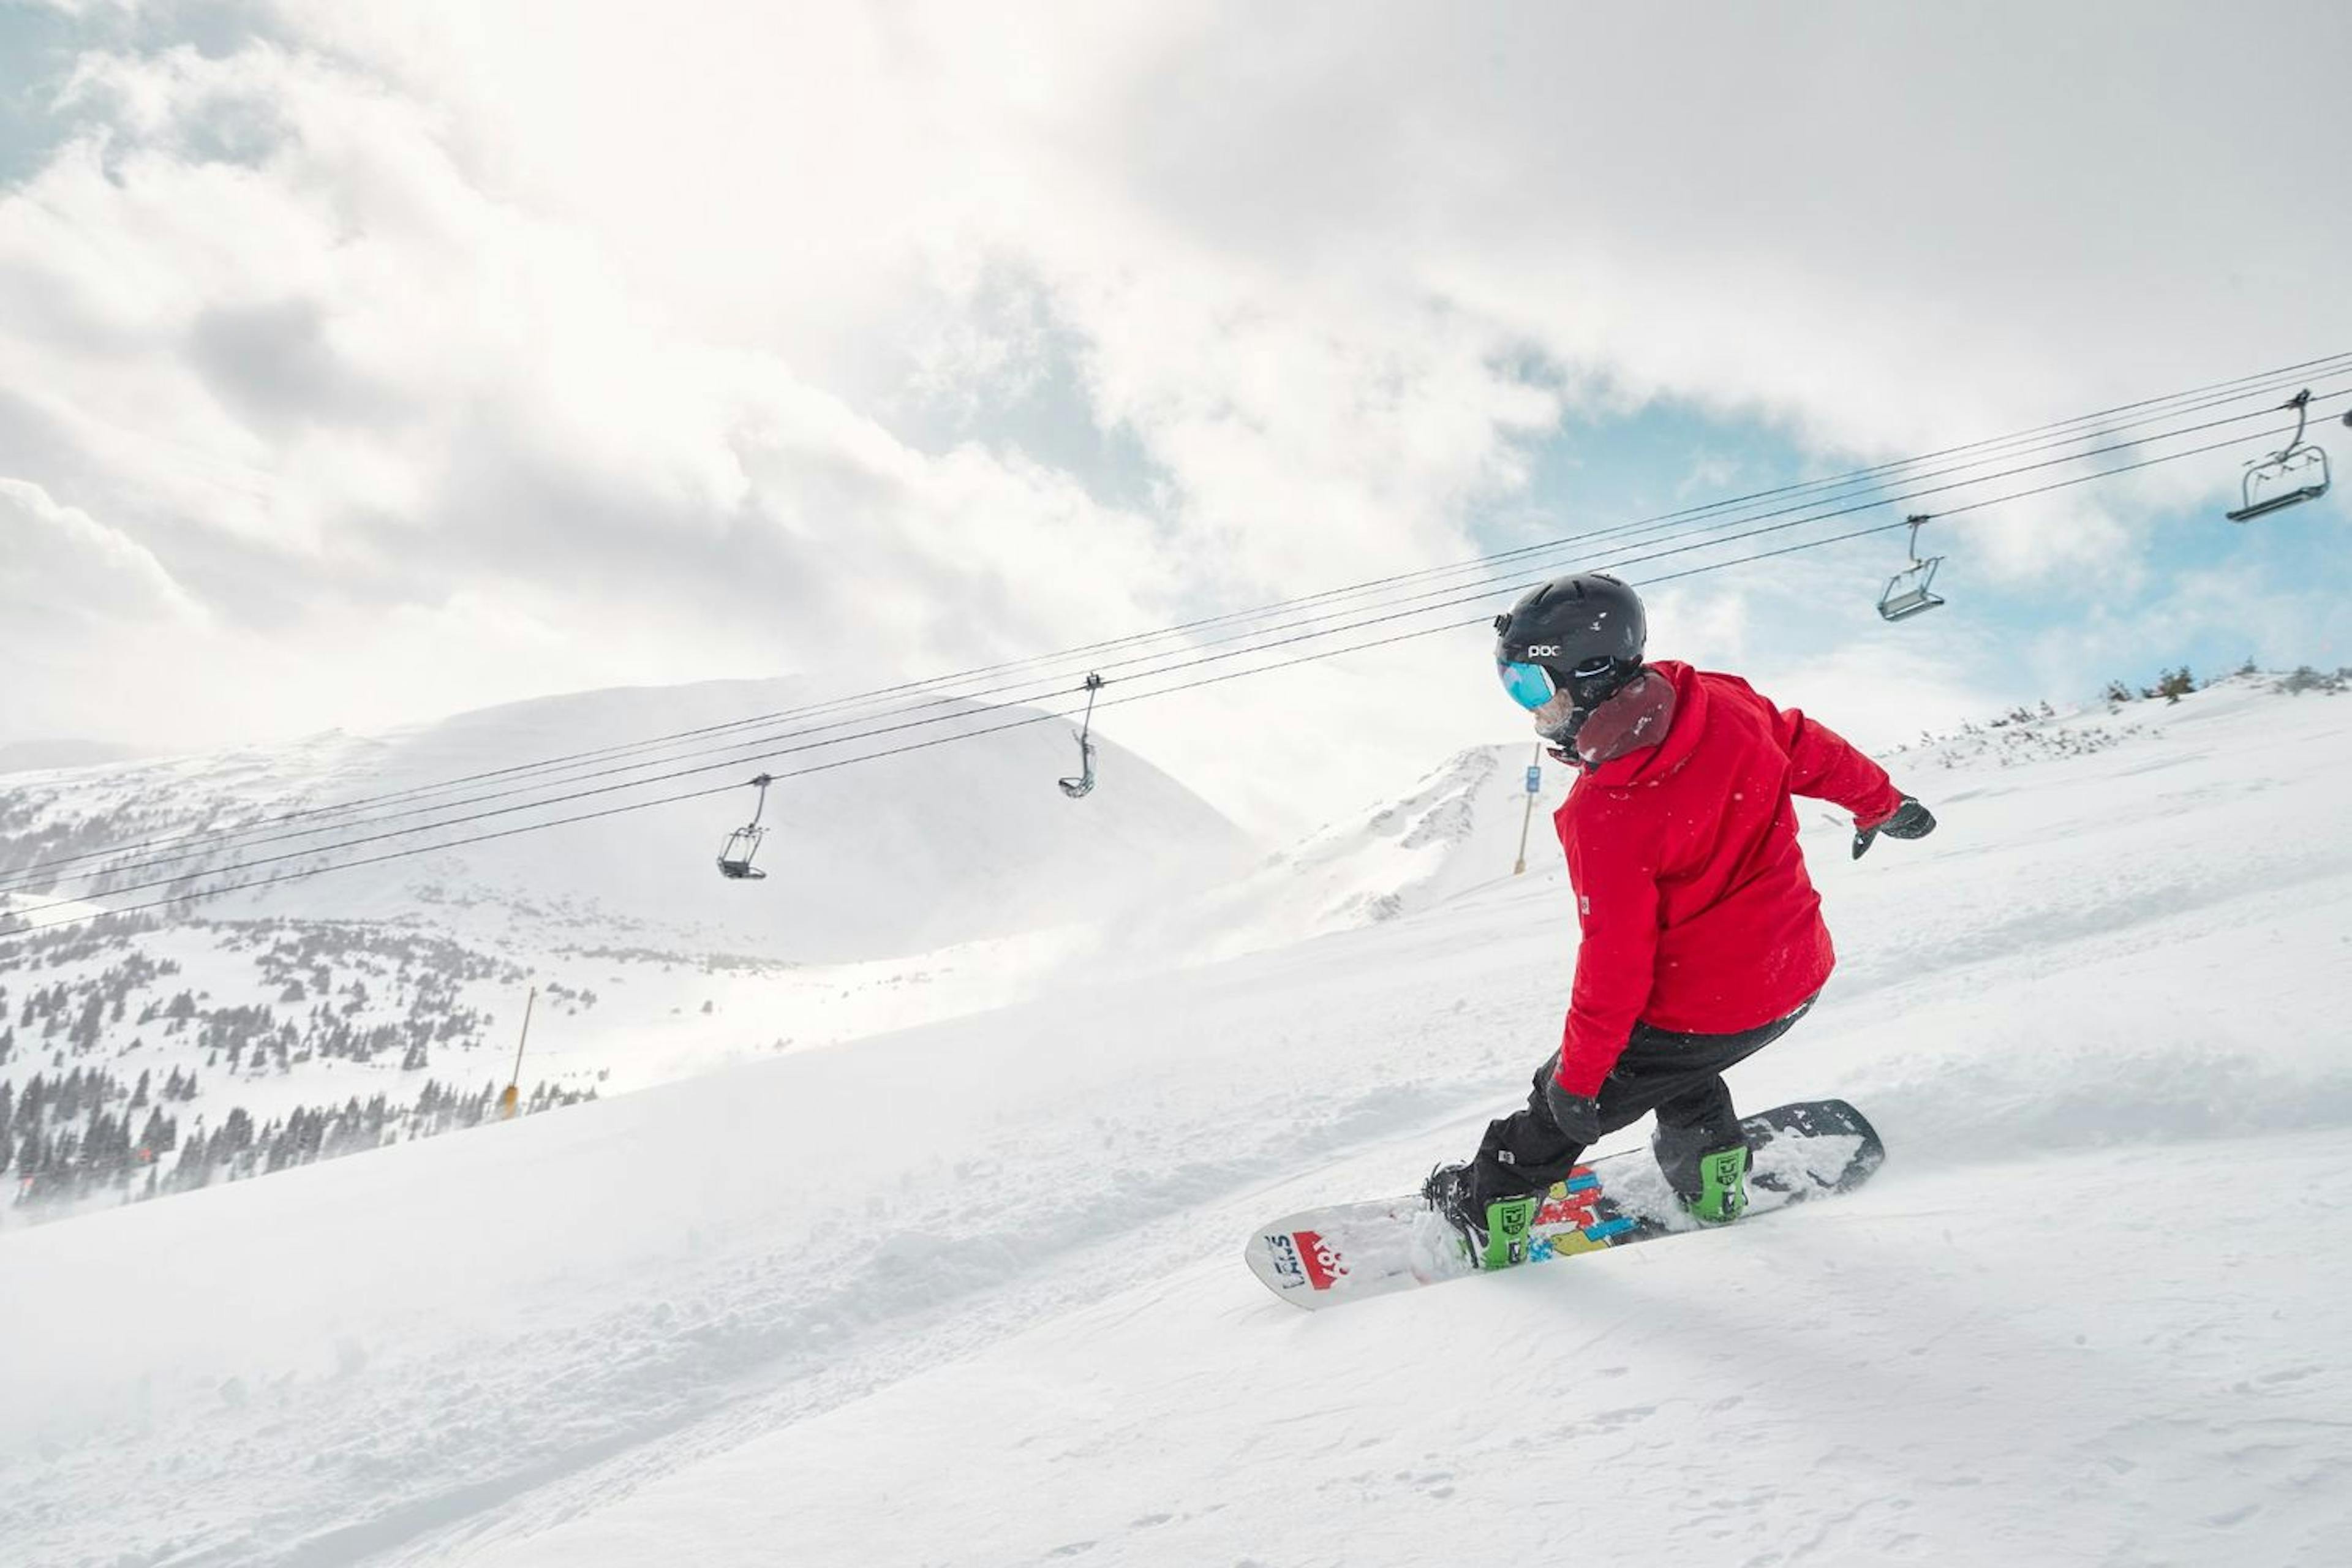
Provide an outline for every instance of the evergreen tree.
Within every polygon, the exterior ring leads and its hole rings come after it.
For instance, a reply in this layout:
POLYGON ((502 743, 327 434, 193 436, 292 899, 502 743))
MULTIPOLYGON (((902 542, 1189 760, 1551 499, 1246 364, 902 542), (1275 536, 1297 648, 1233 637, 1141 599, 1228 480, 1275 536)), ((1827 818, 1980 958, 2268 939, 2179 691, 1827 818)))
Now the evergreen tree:
POLYGON ((110 1181, 121 1175, 130 1163, 127 1123, 101 1109, 94 1112, 81 1142, 78 1160, 82 1173, 92 1181, 110 1181))
POLYGON ((201 1187, 208 1182, 211 1165, 210 1141, 202 1131, 196 1131, 182 1148, 181 1154, 173 1173, 173 1185, 179 1190, 191 1190, 201 1187))
POLYGON ((72 1131, 60 1131, 45 1141, 37 1170, 37 1193, 43 1196, 62 1196, 70 1186, 70 1177, 79 1151, 79 1139, 72 1131))
POLYGON ((47 1143, 37 1124, 28 1124, 23 1131, 17 1154, 16 1164, 20 1185, 20 1201, 31 1195, 47 1158, 47 1143))
POLYGON ((95 1047, 101 1032, 104 1019, 104 998, 94 991, 88 1000, 68 1037, 78 1051, 95 1047))
POLYGON ((151 1109, 143 1125, 138 1142, 138 1150, 142 1160, 155 1163, 177 1145, 176 1121, 165 1115, 160 1105, 151 1109))

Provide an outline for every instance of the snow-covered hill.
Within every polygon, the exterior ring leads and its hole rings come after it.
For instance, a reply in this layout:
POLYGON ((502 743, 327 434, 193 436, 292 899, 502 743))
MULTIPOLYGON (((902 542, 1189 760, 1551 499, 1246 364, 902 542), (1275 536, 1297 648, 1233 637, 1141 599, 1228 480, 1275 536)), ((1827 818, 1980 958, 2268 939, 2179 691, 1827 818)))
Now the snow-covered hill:
POLYGON ((1230 957, 1398 918, 1510 879, 1521 865, 1541 876, 1554 870, 1559 856, 1549 816, 1568 787, 1568 771, 1530 746, 1501 745, 1474 748, 1457 754, 1394 800, 1333 822, 1230 885, 1155 912, 1150 924, 1138 923, 1134 935, 1202 957, 1230 957), (1526 784, 1532 766, 1540 787, 1531 795, 1526 784))
POLYGON ((0 743, 0 776, 16 773, 89 767, 118 763, 143 754, 140 748, 108 742, 64 739, 0 743))
MULTIPOLYGON (((1341 816, 1234 881, 1177 904, 1139 911, 1128 939, 1199 957, 1231 957, 1386 921, 1496 889, 1520 876, 1549 882, 1565 879, 1550 816, 1570 784, 1570 770, 1530 743, 1476 747, 1456 754, 1397 797, 1341 816)), ((2139 738, 2167 704, 2136 700, 2015 711, 1948 736, 1927 735, 1885 755, 1886 765, 1928 795, 1951 773, 1986 777, 1962 788, 2005 793, 2015 786, 2000 775, 2033 763, 2089 756, 2139 738)), ((2295 678, 2252 674, 2214 689, 2242 694, 2339 693, 2347 682, 2305 672, 2295 678)), ((1829 807, 1815 806, 1815 816, 1827 821, 1829 807)))
MULTIPOLYGON (((724 834, 753 810, 754 792, 576 825, 0 942, 0 1173, 19 1202, 0 1208, 3 1225, 478 1123, 512 1075, 529 993, 539 990, 519 1086, 541 1105, 641 1087, 720 1065, 1002 1004, 1035 989, 1124 902, 1184 895, 1248 860, 1242 835, 1188 791, 1108 740, 1098 741, 1101 788, 1072 803, 1054 784, 1077 760, 1072 728, 1055 721, 779 783, 767 805, 766 881, 726 882, 711 863, 724 834)), ((495 809, 615 782, 589 773, 637 763, 624 783, 691 765, 773 724, 541 773, 508 775, 321 819, 334 833, 295 837, 312 818, 268 819, 791 708, 804 695, 791 682, 723 682, 677 689, 597 692, 491 709, 380 737, 320 736, 274 749, 0 779, 0 902, 32 918, 152 902, 173 879, 260 857, 296 856, 249 876, 309 864, 320 845, 448 816, 451 799, 534 786, 472 808, 495 809), (138 846, 98 862, 50 863, 121 844, 138 846)), ((943 704, 947 732, 1021 714, 943 704)), ((645 798, 642 790, 555 805, 558 814, 645 798)), ((497 829, 547 815, 526 811, 435 835, 497 829)))
MULTIPOLYGON (((1054 786, 1077 762, 1073 725, 1054 721, 788 779, 776 784, 767 807, 766 885, 722 886, 711 862, 728 832, 752 814, 755 790, 405 858, 210 900, 194 911, 206 918, 426 919, 445 934, 617 942, 754 953, 802 963, 861 960, 1097 917, 1128 889, 1213 880, 1246 859, 1248 844, 1212 806, 1109 740, 1097 738, 1104 788, 1074 805, 1054 786)), ((794 751, 841 739, 838 712, 702 735, 665 747, 501 778, 501 770, 792 710, 812 696, 795 680, 753 680, 598 691, 505 705, 373 737, 331 733, 272 748, 0 780, 0 880, 125 904, 178 890, 173 880, 252 863, 236 880, 530 823, 929 740, 1022 715, 964 701, 929 701, 848 726, 922 725, 844 748, 794 751), (160 839, 173 842, 100 861, 104 874, 20 879, 18 869, 110 845, 160 839), (280 815, 397 795, 383 805, 208 843, 203 837, 280 815), (476 811, 499 814, 436 832, 403 831, 476 811), (380 840, 331 858, 316 851, 364 837, 380 840), (424 795, 410 793, 459 778, 480 782, 424 795)))
POLYGON ((2245 682, 2061 721, 1998 756, 1946 745, 1894 759, 1944 821, 1934 838, 1848 859, 1843 823, 1808 807, 1808 848, 1845 962, 1802 1029, 1734 1073, 1746 1103, 1841 1092, 1880 1125, 1891 1162, 1864 1193, 1733 1228, 1308 1317, 1273 1300, 1240 1265, 1254 1222, 1318 1199, 1407 1189, 1517 1095, 1556 1033, 1574 931, 1556 873, 1486 880, 1391 918, 1201 968, 1076 986, 979 1015, 178 1199, 0 1237, 0 1542, 26 1563, 163 1564, 1440 1563, 1537 1546, 1581 1560, 1689 1565, 2332 1563, 2352 1534, 2352 1363, 2328 1351, 2352 1269, 2352 1209, 2335 1197, 2352 1147, 2352 839, 2336 798, 2352 759, 2352 703, 2245 682))

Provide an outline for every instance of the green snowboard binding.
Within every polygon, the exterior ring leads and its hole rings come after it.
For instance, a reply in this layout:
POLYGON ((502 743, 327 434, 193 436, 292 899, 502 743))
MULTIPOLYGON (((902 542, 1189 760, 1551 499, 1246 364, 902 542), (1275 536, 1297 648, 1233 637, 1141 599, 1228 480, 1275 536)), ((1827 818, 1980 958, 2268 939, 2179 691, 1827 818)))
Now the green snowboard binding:
POLYGON ((1750 1152, 1744 1144, 1702 1155, 1696 1162, 1701 1191, 1685 1200, 1687 1212, 1703 1225, 1724 1225, 1738 1219, 1748 1207, 1746 1176, 1750 1152))
POLYGON ((1496 1198, 1480 1207, 1476 1203, 1468 1165, 1440 1166, 1425 1183, 1422 1194, 1432 1208, 1448 1219, 1461 1235, 1464 1252, 1475 1268, 1483 1270, 1513 1267, 1528 1261, 1534 1222, 1544 1200, 1543 1193, 1496 1198))
POLYGON ((1481 1270, 1512 1267, 1527 1261, 1533 1224, 1542 1202, 1542 1194, 1501 1199, 1486 1205, 1485 1225, 1473 1243, 1473 1260, 1481 1270))

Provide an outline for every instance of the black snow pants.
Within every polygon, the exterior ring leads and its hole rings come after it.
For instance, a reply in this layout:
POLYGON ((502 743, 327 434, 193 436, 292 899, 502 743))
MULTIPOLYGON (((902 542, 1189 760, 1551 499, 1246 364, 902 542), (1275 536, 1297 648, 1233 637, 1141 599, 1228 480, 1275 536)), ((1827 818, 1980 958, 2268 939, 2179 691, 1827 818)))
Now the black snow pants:
MULTIPOLYGON (((1740 1033, 1714 1035, 1673 1032, 1636 1024, 1624 1051, 1596 1096, 1602 1132, 1619 1131, 1654 1110, 1658 1123, 1654 1148, 1669 1180, 1680 1192, 1696 1191, 1698 1156, 1738 1142, 1738 1118, 1722 1072, 1775 1040, 1803 1016, 1817 998, 1810 998, 1790 1014, 1774 1022, 1740 1033)), ((1538 1069, 1526 1107, 1489 1124, 1473 1165, 1472 1192, 1480 1207, 1498 1198, 1541 1191, 1566 1176, 1582 1156, 1585 1147, 1562 1134, 1549 1107, 1546 1089, 1557 1072, 1557 1053, 1538 1069)))

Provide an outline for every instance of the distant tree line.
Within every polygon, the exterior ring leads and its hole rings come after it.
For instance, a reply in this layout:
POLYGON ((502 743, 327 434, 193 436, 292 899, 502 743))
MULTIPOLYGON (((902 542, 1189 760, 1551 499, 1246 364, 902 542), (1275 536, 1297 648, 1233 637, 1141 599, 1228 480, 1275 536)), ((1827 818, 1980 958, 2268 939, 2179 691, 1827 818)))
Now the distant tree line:
MULTIPOLYGON (((498 1085, 465 1092, 433 1076, 420 1086, 305 1104, 264 1120, 233 1100, 238 1083, 328 1060, 373 1065, 377 1072, 429 1073, 439 1053, 482 1048, 492 1016, 464 1004, 467 984, 521 985, 526 971, 431 933, 350 922, 180 922, 176 929, 210 931, 226 952, 250 954, 255 980, 233 1001, 174 982, 181 963, 144 952, 136 940, 157 928, 152 921, 109 919, 0 942, 0 1192, 34 1213, 114 1195, 128 1202, 477 1125, 498 1115, 498 1085), (152 1049, 171 1058, 135 1070, 135 1058, 152 1049)), ((537 1082, 520 1110, 538 1111, 593 1099, 595 1094, 537 1082)), ((593 993, 562 991, 572 1006, 594 1005, 593 993)))
MULTIPOLYGON (((494 1116, 499 1091, 492 1082, 469 1094, 429 1079, 412 1103, 394 1106, 383 1093, 321 1107, 305 1105, 259 1124, 243 1106, 236 1106, 208 1131, 199 1118, 183 1142, 178 1116, 169 1108, 194 1097, 195 1079, 173 1069, 158 1090, 145 1071, 130 1089, 108 1070, 76 1068, 59 1079, 34 1075, 20 1093, 0 1081, 0 1178, 14 1181, 16 1205, 36 1208, 77 1203, 113 1190, 128 1202, 237 1180, 402 1142, 478 1126, 494 1116)), ((521 1110, 532 1114, 595 1099, 593 1089, 576 1092, 542 1082, 536 1085, 521 1110)))
MULTIPOLYGON (((2135 689, 2122 680, 2110 680, 2104 695, 2112 709, 2137 700, 2163 700, 2170 706, 2201 687, 2189 667, 2185 664, 2178 668, 2165 669, 2154 684, 2135 689)), ((2297 696, 2314 690, 2334 695, 2352 685, 2352 666, 2341 667, 2329 673, 2305 663, 2273 681, 2273 691, 2297 696)), ((2251 657, 2233 674, 2236 679, 2255 679, 2264 674, 2251 657)))

